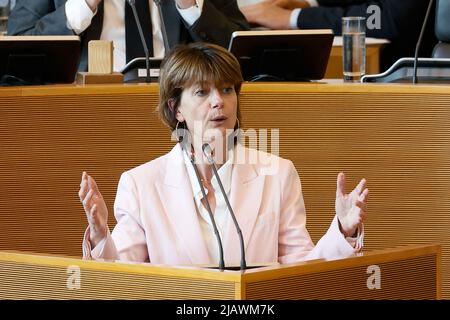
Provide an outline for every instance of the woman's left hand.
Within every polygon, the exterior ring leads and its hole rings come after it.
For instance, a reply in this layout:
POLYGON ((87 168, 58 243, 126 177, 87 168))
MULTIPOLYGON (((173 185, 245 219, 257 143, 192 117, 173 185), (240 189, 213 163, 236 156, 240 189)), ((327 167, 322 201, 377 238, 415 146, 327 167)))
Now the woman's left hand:
POLYGON ((335 207, 336 213, 339 221, 341 232, 347 237, 353 236, 355 233, 359 225, 361 225, 366 217, 367 211, 367 200, 369 191, 366 187, 366 180, 363 178, 350 194, 346 194, 345 187, 346 181, 345 174, 341 172, 338 174, 335 207))

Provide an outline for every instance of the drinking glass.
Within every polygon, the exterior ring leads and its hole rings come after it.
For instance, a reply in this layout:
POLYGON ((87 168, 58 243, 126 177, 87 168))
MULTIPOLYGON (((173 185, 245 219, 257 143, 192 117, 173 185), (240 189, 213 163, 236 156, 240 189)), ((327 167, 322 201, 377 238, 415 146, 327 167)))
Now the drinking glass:
POLYGON ((366 58, 365 29, 366 21, 364 17, 343 17, 342 20, 343 53, 343 76, 345 82, 359 82, 362 76, 365 74, 366 58))

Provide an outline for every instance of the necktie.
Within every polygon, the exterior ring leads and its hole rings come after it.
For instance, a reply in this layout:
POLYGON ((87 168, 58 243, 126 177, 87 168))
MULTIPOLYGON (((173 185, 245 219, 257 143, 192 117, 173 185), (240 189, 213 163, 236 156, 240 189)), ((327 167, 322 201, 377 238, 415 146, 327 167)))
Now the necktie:
MULTIPOLYGON (((139 32, 133 13, 131 6, 125 0, 125 30, 126 52, 126 61, 128 62, 137 57, 145 57, 144 49, 140 37, 139 32)), ((140 22, 149 52, 150 57, 153 56, 152 28, 149 6, 149 0, 136 0, 136 9, 140 22)))

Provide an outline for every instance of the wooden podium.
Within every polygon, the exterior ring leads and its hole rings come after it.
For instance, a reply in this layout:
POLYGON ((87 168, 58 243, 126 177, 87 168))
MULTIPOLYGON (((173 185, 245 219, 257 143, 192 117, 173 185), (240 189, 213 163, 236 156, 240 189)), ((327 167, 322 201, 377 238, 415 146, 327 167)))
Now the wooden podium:
POLYGON ((71 258, 25 254, 14 252, 0 252, 0 299, 238 299, 252 300, 257 299, 439 299, 441 290, 441 245, 420 245, 373 251, 362 255, 340 260, 328 261, 318 260, 295 264, 271 266, 240 271, 221 271, 206 268, 161 266, 115 262, 89 261, 71 258))

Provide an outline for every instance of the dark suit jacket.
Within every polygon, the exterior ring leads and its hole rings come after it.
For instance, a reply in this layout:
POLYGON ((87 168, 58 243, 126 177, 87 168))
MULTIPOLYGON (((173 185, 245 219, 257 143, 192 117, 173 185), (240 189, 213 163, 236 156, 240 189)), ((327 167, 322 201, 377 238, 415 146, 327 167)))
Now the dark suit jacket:
MULTIPOLYGON (((237 30, 246 30, 250 27, 239 9, 235 0, 205 0, 200 18, 192 26, 188 27, 177 11, 174 0, 162 1, 162 9, 166 26, 168 41, 171 48, 178 43, 201 41, 212 42, 227 47, 232 33, 237 30)), ((8 35, 74 35, 73 31, 67 28, 67 20, 65 12, 65 0, 19 0, 10 15, 8 22, 8 35)), ((103 21, 103 2, 101 2, 90 26, 81 35, 83 45, 79 70, 83 71, 87 70, 87 43, 91 40, 99 39, 101 34, 103 21)))
POLYGON ((359 4, 366 2, 366 0, 318 0, 318 4, 321 6, 345 6, 359 4))
MULTIPOLYGON (((323 6, 312 8, 303 9, 299 16, 298 23, 298 27, 302 29, 323 28, 329 28, 333 29, 336 35, 340 35, 342 30, 341 18, 345 16, 364 16, 368 17, 367 10, 368 6, 373 5, 378 5, 381 9, 381 29, 377 30, 371 30, 367 29, 366 33, 368 37, 382 38, 390 39, 392 43, 383 50, 381 57, 381 67, 383 71, 399 58, 404 57, 410 57, 414 56, 415 46, 419 36, 422 24, 429 2, 429 0, 378 0, 364 1, 362 5, 360 0, 320 0, 319 4, 325 3, 330 6, 333 3, 340 3, 333 7, 323 6)), ((430 56, 436 40, 434 33, 434 12, 429 21, 420 55, 426 57, 430 56)))

